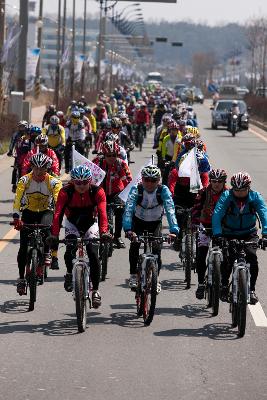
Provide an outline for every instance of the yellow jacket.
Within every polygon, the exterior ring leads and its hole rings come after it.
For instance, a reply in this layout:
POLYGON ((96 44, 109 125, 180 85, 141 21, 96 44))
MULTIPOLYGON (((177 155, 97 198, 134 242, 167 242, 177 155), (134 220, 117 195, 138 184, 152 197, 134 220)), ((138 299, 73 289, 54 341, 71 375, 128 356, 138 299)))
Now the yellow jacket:
POLYGON ((181 142, 182 138, 182 134, 183 133, 179 132, 177 138, 179 139, 175 141, 174 148, 173 156, 172 161, 174 161, 175 162, 180 152, 182 151, 183 147, 181 142))
POLYGON ((49 125, 44 128, 43 127, 42 133, 48 137, 48 143, 49 147, 53 149, 57 147, 58 145, 62 145, 65 146, 65 130, 63 126, 59 125, 58 124, 58 128, 56 130, 52 130, 50 125, 49 125))
POLYGON ((97 125, 95 116, 91 113, 92 114, 89 114, 87 118, 89 119, 92 129, 92 132, 97 132, 97 125))
POLYGON ((13 212, 19 215, 22 210, 26 209, 35 212, 39 212, 49 210, 54 210, 58 195, 59 192, 62 187, 62 182, 58 179, 46 173, 45 180, 41 182, 37 182, 33 179, 32 172, 29 173, 21 177, 18 183, 15 197, 13 207, 13 212))
POLYGON ((167 128, 163 128, 160 135, 159 141, 159 145, 157 150, 161 152, 162 152, 162 147, 163 141, 165 137, 165 135, 166 137, 168 133, 167 128))
POLYGON ((177 136, 174 142, 171 141, 170 136, 171 135, 166 135, 163 140, 162 145, 162 151, 161 149, 162 154, 162 158, 165 159, 166 155, 170 156, 173 160, 174 152, 177 148, 177 147, 181 142, 182 136, 181 132, 178 132, 177 136))

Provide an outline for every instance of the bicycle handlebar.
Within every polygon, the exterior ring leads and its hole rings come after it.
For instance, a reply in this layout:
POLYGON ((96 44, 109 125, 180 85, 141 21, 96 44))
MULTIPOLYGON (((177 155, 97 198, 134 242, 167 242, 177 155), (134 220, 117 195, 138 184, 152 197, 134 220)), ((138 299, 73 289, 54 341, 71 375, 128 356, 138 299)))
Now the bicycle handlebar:
MULTIPOLYGON (((47 229, 51 228, 51 225, 41 224, 35 223, 37 224, 28 224, 24 223, 23 226, 23 228, 34 229, 47 229)), ((11 221, 9 224, 12 226, 16 225, 15 224, 14 221, 11 221)))

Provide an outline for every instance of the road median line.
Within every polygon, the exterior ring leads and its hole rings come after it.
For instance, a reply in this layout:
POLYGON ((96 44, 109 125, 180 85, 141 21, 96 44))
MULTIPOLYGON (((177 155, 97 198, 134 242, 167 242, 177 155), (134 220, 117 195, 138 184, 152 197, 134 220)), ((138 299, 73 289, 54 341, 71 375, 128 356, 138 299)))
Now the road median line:
POLYGON ((267 327, 267 318, 259 301, 256 305, 248 305, 250 311, 255 324, 258 327, 267 327))
POLYGON ((12 228, 7 233, 0 241, 0 252, 2 252, 9 243, 9 241, 15 238, 18 233, 19 232, 12 228))

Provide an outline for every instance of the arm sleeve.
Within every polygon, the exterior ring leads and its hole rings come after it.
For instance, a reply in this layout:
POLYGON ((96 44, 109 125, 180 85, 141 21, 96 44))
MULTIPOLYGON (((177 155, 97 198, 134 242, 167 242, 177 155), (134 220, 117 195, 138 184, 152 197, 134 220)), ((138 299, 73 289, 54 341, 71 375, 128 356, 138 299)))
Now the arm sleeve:
POLYGON ((52 178, 50 182, 52 190, 52 193, 55 204, 57 203, 57 199, 60 191, 62 188, 62 182, 60 180, 53 177, 52 178))
POLYGON ((48 155, 52 160, 52 165, 51 170, 55 175, 60 176, 59 163, 58 159, 54 151, 52 149, 49 155, 48 153, 48 155))
POLYGON ((106 196, 104 191, 101 187, 97 192, 96 196, 97 208, 99 219, 99 228, 100 234, 108 232, 108 223, 106 207, 107 206, 106 201, 106 196))
POLYGON ((14 201, 13 206, 13 213, 20 215, 21 204, 21 200, 24 194, 26 186, 27 180, 28 182, 28 178, 27 176, 23 176, 19 181, 17 185, 17 187, 14 201))
POLYGON ((137 186, 133 186, 131 189, 126 202, 125 206, 125 210, 123 216, 123 228, 125 232, 132 230, 132 221, 133 217, 136 207, 138 196, 138 191, 137 186))
POLYGON ((266 235, 267 233, 267 208, 264 200, 260 193, 256 193, 256 200, 255 204, 256 208, 256 212, 258 213, 262 226, 262 234, 266 235))
POLYGON ((225 215, 230 202, 229 197, 229 191, 225 191, 221 196, 217 203, 213 213, 212 220, 212 229, 213 235, 221 235, 222 233, 222 223, 221 225, 222 220, 225 215))
POLYGON ((167 150, 167 142, 169 139, 168 135, 164 137, 162 144, 162 149, 161 149, 163 161, 165 159, 167 150))
POLYGON ((197 195, 191 214, 192 212, 192 223, 194 224, 198 224, 200 223, 200 219, 201 211, 202 210, 206 194, 205 190, 203 190, 197 195))
POLYGON ((123 183, 124 187, 125 188, 132 180, 132 175, 128 165, 127 166, 126 162, 122 161, 123 164, 121 170, 121 179, 123 183))
POLYGON ((63 126, 60 126, 60 129, 61 143, 64 147, 66 143, 65 134, 65 130, 63 126))
POLYGON ((30 170, 31 169, 30 166, 30 159, 33 154, 32 152, 29 152, 24 159, 23 163, 22 168, 21 174, 22 176, 27 174, 30 170))
POLYGON ((201 173, 200 176, 202 184, 204 188, 208 186, 209 184, 209 173, 207 172, 203 172, 205 173, 201 173))
POLYGON ((171 193, 167 186, 163 185, 162 188, 161 199, 162 197, 164 207, 166 214, 168 222, 169 228, 170 233, 178 234, 179 233, 179 229, 175 213, 175 208, 171 193))
POLYGON ((172 195, 173 196, 174 196, 174 192, 176 183, 178 178, 178 173, 176 168, 174 168, 171 172, 169 176, 168 185, 170 191, 172 195))
POLYGON ((66 192, 62 189, 58 192, 57 200, 54 215, 51 231, 52 235, 58 236, 60 231, 62 220, 63 220, 64 212, 68 200, 68 196, 66 192))

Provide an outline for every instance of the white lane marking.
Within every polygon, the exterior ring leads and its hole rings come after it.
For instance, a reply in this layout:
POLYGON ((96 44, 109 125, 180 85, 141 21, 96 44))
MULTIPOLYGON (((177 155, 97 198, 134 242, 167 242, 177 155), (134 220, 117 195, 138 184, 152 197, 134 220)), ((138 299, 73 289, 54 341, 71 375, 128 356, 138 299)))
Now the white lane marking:
POLYGON ((250 128, 249 131, 260 138, 266 142, 267 142, 267 138, 263 135, 257 132, 253 129, 250 128))
POLYGON ((0 246, 0 252, 2 252, 9 243, 9 241, 13 239, 18 233, 19 232, 14 229, 10 229, 12 230, 8 231, 6 235, 1 239, 0 246))
POLYGON ((260 303, 259 301, 257 304, 253 305, 248 305, 250 311, 256 326, 261 327, 267 327, 267 318, 264 312, 260 303))

